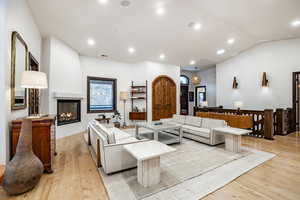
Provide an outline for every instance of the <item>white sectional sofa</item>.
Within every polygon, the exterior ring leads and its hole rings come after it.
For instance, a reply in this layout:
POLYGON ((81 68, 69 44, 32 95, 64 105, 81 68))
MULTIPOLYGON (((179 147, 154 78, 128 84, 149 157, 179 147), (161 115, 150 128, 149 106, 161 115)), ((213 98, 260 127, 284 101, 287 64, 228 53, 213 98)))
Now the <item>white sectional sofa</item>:
POLYGON ((88 141, 92 148, 96 156, 97 167, 101 167, 102 166, 105 173, 108 174, 135 167, 137 166, 137 160, 126 151, 124 150, 123 146, 129 144, 148 141, 149 140, 139 140, 127 133, 117 128, 107 128, 95 120, 88 123, 88 141))
MULTIPOLYGON (((171 123, 181 124, 183 129, 183 137, 189 138, 190 139, 211 145, 215 145, 220 144, 225 142, 225 139, 223 135, 215 133, 216 132, 212 129, 214 128, 227 126, 225 121, 223 120, 210 119, 191 116, 178 115, 174 115, 173 118, 168 119, 164 119, 161 121, 165 121, 171 123)), ((178 134, 178 132, 174 131, 171 132, 174 134, 178 134)))

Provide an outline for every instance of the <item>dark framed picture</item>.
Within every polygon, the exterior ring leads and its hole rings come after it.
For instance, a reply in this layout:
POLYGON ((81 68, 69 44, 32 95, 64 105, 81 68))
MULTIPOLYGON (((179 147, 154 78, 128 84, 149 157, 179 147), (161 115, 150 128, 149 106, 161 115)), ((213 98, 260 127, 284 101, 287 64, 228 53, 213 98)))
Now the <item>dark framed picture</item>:
POLYGON ((194 92, 189 92, 189 102, 194 102, 194 92))
POLYGON ((116 101, 117 93, 116 95, 117 87, 117 81, 118 80, 109 78, 91 77, 87 77, 87 112, 90 113, 114 112, 116 109, 116 101))

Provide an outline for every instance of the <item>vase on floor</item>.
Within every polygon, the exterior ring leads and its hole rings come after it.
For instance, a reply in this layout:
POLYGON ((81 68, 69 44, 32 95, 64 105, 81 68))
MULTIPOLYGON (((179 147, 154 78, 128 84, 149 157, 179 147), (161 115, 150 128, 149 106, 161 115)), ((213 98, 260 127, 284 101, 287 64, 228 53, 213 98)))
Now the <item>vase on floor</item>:
POLYGON ((34 188, 39 181, 44 169, 42 162, 39 159, 33 152, 32 147, 32 119, 23 119, 22 124, 19 141, 17 146, 16 153, 12 160, 10 161, 6 167, 3 182, 3 187, 6 192, 11 195, 16 195, 24 193, 34 188))

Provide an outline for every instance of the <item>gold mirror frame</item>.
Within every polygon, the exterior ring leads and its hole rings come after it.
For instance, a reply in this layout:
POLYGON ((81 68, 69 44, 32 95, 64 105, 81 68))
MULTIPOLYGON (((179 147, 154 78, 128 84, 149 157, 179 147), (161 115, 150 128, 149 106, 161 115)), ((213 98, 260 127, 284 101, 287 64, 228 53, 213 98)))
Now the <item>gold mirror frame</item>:
POLYGON ((16 105, 15 102, 15 81, 16 63, 16 56, 20 56, 18 55, 16 55, 16 41, 18 40, 24 45, 25 51, 25 64, 24 71, 28 69, 28 47, 27 45, 21 36, 18 32, 14 31, 12 34, 11 47, 11 110, 17 110, 26 109, 27 105, 27 89, 25 89, 24 100, 24 105, 16 105))

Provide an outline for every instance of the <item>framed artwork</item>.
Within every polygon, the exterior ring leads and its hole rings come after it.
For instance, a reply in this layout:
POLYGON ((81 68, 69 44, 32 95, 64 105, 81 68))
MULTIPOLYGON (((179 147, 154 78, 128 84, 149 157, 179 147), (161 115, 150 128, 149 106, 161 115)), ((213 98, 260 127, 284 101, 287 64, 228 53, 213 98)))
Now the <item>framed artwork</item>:
POLYGON ((87 77, 87 112, 90 113, 95 113, 112 112, 116 111, 117 85, 117 79, 108 78, 92 77, 87 77))

